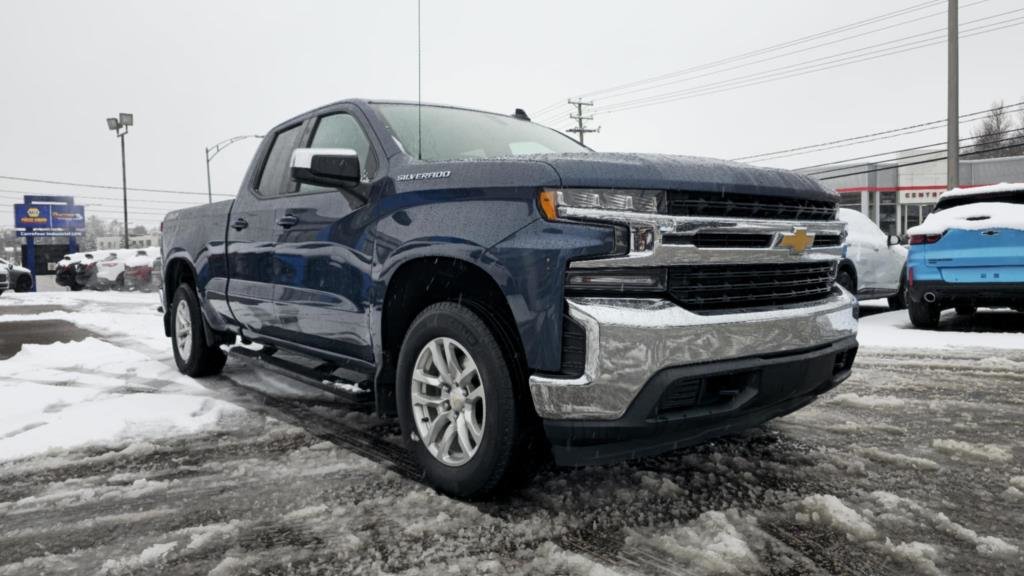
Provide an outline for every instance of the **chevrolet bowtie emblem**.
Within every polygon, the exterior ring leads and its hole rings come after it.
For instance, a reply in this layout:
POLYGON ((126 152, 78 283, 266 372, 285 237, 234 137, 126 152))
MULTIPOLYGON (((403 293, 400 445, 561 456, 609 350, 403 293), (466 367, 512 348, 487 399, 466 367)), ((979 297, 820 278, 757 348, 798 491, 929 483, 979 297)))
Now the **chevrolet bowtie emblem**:
POLYGON ((815 234, 808 234, 806 228, 794 228, 793 233, 783 233, 779 235, 779 239, 776 243, 776 247, 785 248, 789 248, 793 254, 801 254, 814 243, 815 234))

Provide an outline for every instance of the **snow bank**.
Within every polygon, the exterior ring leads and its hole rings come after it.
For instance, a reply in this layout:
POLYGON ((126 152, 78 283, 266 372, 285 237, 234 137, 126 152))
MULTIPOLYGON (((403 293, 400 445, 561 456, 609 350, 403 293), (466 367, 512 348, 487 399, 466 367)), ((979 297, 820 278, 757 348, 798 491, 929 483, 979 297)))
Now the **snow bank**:
POLYGON ((993 444, 976 444, 950 439, 937 439, 932 441, 932 447, 939 451, 955 456, 978 460, 984 460, 996 462, 1007 462, 1012 460, 1012 454, 1009 449, 993 444))
POLYGON ((873 525, 856 511, 848 506, 836 496, 828 494, 817 494, 806 497, 798 503, 796 517, 797 522, 804 524, 811 523, 826 525, 846 534, 847 538, 851 540, 869 540, 875 538, 876 531, 873 525))
POLYGON ((0 383, 0 461, 22 458, 53 450, 93 445, 116 445, 148 439, 156 439, 218 428, 225 419, 241 414, 242 408, 209 397, 205 388, 177 372, 173 366, 152 359, 140 353, 91 337, 78 342, 43 345, 25 345, 19 353, 3 362, 3 379, 0 383))
POLYGON ((908 234, 915 235, 930 235, 941 234, 951 229, 968 230, 983 230, 997 228, 1019 230, 1024 230, 1024 204, 1016 204, 1001 202, 979 202, 950 208, 930 214, 923 223, 908 230, 908 234))

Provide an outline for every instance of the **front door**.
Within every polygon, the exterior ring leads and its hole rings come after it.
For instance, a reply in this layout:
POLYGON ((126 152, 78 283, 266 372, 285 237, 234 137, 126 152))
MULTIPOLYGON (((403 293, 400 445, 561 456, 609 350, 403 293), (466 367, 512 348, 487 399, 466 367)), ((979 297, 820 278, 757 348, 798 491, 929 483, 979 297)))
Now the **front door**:
POLYGON ((280 338, 368 363, 374 361, 369 333, 368 305, 370 294, 371 243, 365 229, 371 222, 370 208, 365 200, 378 167, 377 157, 364 131, 354 116, 343 112, 318 117, 309 148, 347 148, 357 151, 364 181, 352 191, 302 184, 288 203, 277 212, 278 227, 274 252, 275 300, 280 338))
POLYGON ((277 212, 288 199, 286 192, 290 183, 289 170, 290 154, 301 139, 304 125, 300 123, 284 128, 267 137, 274 139, 254 186, 247 183, 239 193, 228 218, 227 242, 228 268, 227 294, 231 315, 238 324, 251 331, 266 334, 272 332, 277 321, 274 305, 273 250, 279 229, 276 223, 277 212))

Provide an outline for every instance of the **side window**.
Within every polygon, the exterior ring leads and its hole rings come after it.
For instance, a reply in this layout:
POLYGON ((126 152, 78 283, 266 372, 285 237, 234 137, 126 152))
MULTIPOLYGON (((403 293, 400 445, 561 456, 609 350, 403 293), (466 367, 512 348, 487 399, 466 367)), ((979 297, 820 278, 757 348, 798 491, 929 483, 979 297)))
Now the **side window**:
POLYGON ((300 124, 276 134, 273 144, 262 171, 257 189, 262 196, 277 196, 287 193, 290 180, 288 176, 291 153, 295 147, 302 133, 302 125, 300 124))
MULTIPOLYGON (((368 139, 356 120, 346 112, 320 117, 312 141, 308 147, 315 148, 345 148, 355 150, 358 154, 363 181, 367 181, 376 170, 376 160, 368 139)), ((301 184, 299 192, 323 191, 330 190, 330 188, 306 184, 301 184)))

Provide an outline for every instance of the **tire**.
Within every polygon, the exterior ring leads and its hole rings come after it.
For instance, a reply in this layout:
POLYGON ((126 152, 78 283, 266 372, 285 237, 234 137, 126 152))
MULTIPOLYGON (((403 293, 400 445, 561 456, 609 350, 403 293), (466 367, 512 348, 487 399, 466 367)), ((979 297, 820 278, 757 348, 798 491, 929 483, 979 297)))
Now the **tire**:
POLYGON ((415 318, 406 334, 398 357, 396 395, 403 438, 423 470, 428 481, 441 492, 463 499, 480 499, 512 488, 524 475, 521 468, 527 466, 530 444, 529 407, 517 392, 511 374, 517 373, 508 363, 494 331, 471 309, 459 303, 445 302, 429 306, 415 318), (451 376, 452 358, 456 370, 468 375, 460 382, 451 376), (444 370, 434 363, 435 353, 440 355, 444 370), (469 375, 471 361, 477 375, 469 375), (439 384, 448 385, 448 393, 439 384), (417 402, 413 402, 415 386, 417 402))
POLYGON ((122 291, 126 290, 125 277, 123 273, 122 273, 117 276, 114 284, 114 288, 122 291))
POLYGON ((83 290, 83 286, 78 284, 74 282, 73 281, 70 285, 70 289, 75 292, 83 290))
POLYGON ((17 281, 15 287, 15 292, 27 292, 31 290, 32 286, 32 278, 28 276, 20 276, 17 281))
POLYGON ((941 310, 937 304, 924 302, 918 302, 910 301, 908 304, 908 312, 912 323, 916 328, 925 329, 934 329, 938 327, 941 310))
POLYGON ((888 298, 888 302, 890 309, 895 310, 906 309, 908 300, 907 297, 906 274, 906 268, 904 267, 900 278, 899 291, 894 295, 888 298))
POLYGON ((175 293, 171 312, 172 332, 172 345, 176 366, 181 373, 194 377, 210 376, 220 373, 226 361, 226 356, 217 344, 207 343, 204 321, 196 294, 189 284, 181 284, 175 293))
POLYGON ((837 274, 835 283, 841 286, 853 295, 856 295, 856 283, 850 271, 846 269, 841 269, 837 274))
POLYGON ((963 304, 955 306, 955 310, 958 316, 969 316, 975 314, 977 311, 977 306, 970 304, 963 304))

